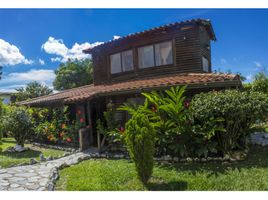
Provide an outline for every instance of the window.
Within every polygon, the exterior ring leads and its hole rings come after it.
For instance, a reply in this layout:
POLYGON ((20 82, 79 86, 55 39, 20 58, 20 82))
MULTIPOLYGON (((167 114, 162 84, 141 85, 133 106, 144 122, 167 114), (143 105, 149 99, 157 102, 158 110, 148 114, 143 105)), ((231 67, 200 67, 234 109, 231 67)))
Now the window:
POLYGON ((118 54, 114 54, 110 56, 111 68, 111 73, 113 74, 121 72, 121 58, 120 53, 116 53, 118 54))
POLYGON ((138 50, 139 64, 140 68, 145 68, 155 66, 154 57, 154 49, 153 45, 149 45, 151 46, 147 46, 138 48, 138 50))
POLYGON ((156 66, 166 65, 171 64, 173 63, 172 50, 172 43, 170 40, 169 42, 165 42, 157 44, 155 44, 155 56, 156 66))
POLYGON ((122 59, 122 65, 123 71, 129 71, 133 70, 133 57, 132 50, 127 50, 129 51, 125 51, 121 53, 122 59))
POLYGON ((111 74, 113 74, 128 71, 133 70, 133 55, 132 50, 128 50, 120 53, 110 55, 111 70, 111 74))
POLYGON ((204 57, 202 57, 202 63, 203 69, 205 72, 209 72, 209 63, 208 59, 207 59, 204 57))
POLYGON ((142 68, 152 67, 155 66, 168 65, 173 63, 172 46, 172 42, 170 41, 166 42, 164 42, 156 44, 138 48, 139 67, 142 68))

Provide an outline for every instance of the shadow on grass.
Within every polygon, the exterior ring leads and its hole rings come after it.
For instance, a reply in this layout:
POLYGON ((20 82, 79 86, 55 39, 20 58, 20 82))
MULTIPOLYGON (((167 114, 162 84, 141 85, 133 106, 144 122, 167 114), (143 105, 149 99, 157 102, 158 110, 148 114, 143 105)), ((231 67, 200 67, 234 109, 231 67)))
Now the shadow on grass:
POLYGON ((178 171, 187 171, 193 173, 191 174, 195 174, 201 171, 210 171, 212 175, 213 174, 216 175, 220 173, 220 174, 224 174, 227 170, 232 169, 237 169, 239 170, 243 168, 249 169, 254 167, 255 168, 268 168, 268 158, 267 154, 268 150, 268 147, 251 146, 250 151, 246 159, 247 160, 230 163, 215 162, 201 163, 187 163, 165 164, 161 164, 157 166, 163 169, 174 169, 178 171))
POLYGON ((162 182, 158 183, 153 181, 151 182, 149 182, 146 186, 147 189, 151 191, 183 191, 187 190, 187 186, 188 186, 187 182, 183 181, 172 181, 165 183, 167 182, 162 182))
POLYGON ((41 151, 31 150, 27 150, 29 151, 19 152, 14 153, 2 152, 1 151, 0 156, 4 156, 12 158, 34 158, 38 157, 41 153, 41 151))

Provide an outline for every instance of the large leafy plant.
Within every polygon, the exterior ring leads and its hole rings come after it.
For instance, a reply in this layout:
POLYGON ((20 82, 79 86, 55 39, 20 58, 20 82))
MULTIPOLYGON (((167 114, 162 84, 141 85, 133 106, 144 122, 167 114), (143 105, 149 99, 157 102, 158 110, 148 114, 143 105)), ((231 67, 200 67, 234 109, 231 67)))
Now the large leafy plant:
POLYGON ((183 155, 187 154, 187 147, 185 144, 189 142, 190 138, 189 134, 186 134, 188 128, 187 123, 188 117, 185 110, 189 107, 189 102, 185 101, 184 91, 186 86, 182 87, 173 87, 169 90, 164 91, 164 93, 156 92, 154 91, 150 93, 142 93, 146 98, 151 105, 152 110, 159 118, 159 122, 160 124, 157 135, 158 154, 179 154, 183 155))

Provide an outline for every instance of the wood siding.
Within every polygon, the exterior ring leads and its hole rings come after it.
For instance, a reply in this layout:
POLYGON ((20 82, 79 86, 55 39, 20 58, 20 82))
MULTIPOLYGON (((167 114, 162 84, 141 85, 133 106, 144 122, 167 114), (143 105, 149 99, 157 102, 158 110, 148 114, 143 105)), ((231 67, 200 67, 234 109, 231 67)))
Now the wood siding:
POLYGON ((177 73, 198 72, 203 72, 202 63, 202 56, 205 56, 209 61, 211 63, 210 49, 206 47, 208 42, 210 47, 210 40, 207 32, 203 27, 196 24, 184 24, 183 26, 179 26, 157 31, 152 34, 146 34, 141 37, 137 37, 131 38, 126 41, 120 41, 111 43, 105 46, 105 48, 100 48, 92 54, 94 69, 94 82, 96 85, 110 83, 127 81, 131 80, 165 75, 177 73), (173 49, 173 65, 158 66, 142 69, 138 65, 138 47, 159 43, 159 42, 172 41, 173 49), (115 74, 110 74, 110 56, 109 55, 131 49, 133 50, 133 54, 134 70, 115 74))

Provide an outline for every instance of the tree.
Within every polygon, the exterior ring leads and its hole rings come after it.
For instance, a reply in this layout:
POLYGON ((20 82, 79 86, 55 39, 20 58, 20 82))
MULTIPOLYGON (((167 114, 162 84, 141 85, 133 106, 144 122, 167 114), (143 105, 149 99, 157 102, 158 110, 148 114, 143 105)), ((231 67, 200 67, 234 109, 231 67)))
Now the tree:
POLYGON ((126 145, 128 151, 131 158, 134 162, 138 177, 142 183, 146 185, 152 174, 153 170, 154 162, 153 158, 155 150, 155 145, 156 127, 158 127, 158 123, 155 123, 155 115, 148 107, 148 102, 147 99, 143 105, 136 106, 134 107, 127 104, 120 107, 120 109, 128 112, 131 116, 130 120, 126 124, 125 130, 120 131, 124 136, 124 141, 126 145))
POLYGON ((252 90, 255 91, 262 92, 268 94, 268 77, 266 73, 265 72, 261 72, 257 74, 256 74, 254 78, 254 80, 252 84, 252 90))
POLYGON ((27 109, 23 107, 19 107, 13 106, 9 111, 3 118, 3 124, 4 130, 11 134, 15 139, 17 144, 23 147, 24 147, 24 143, 27 136, 28 135, 31 133, 32 133, 33 127, 33 125, 31 117, 28 110, 27 109))
POLYGON ((16 101, 22 101, 37 97, 46 95, 51 94, 53 90, 49 89, 49 87, 41 84, 35 81, 30 83, 24 88, 19 88, 15 90, 19 93, 15 93, 16 101))
POLYGON ((93 70, 92 63, 90 59, 86 59, 81 61, 77 60, 73 60, 75 61, 70 60, 65 63, 60 64, 59 68, 55 71, 56 77, 53 83, 53 85, 56 90, 60 90, 60 91, 73 88, 90 84, 93 82, 93 76, 92 74, 93 70))

